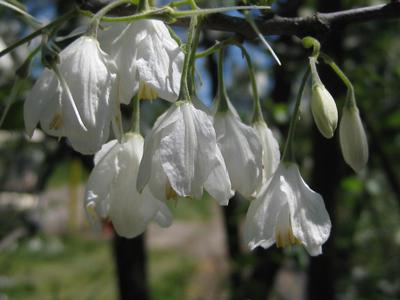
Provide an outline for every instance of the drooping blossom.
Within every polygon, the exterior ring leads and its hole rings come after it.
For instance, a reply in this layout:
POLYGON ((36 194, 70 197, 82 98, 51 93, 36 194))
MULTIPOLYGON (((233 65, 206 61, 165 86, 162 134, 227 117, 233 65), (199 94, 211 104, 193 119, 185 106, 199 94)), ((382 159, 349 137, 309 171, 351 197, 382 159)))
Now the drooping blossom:
POLYGON ((231 185, 224 161, 217 145, 215 133, 211 119, 206 113, 194 107, 189 101, 177 101, 166 112, 157 119, 151 132, 146 136, 143 159, 140 165, 137 186, 139 191, 143 190, 147 185, 154 196, 161 200, 177 197, 175 196, 200 198, 205 190, 222 205, 227 205, 229 199, 232 195, 231 185))
POLYGON ((59 53, 60 63, 56 67, 59 75, 53 70, 45 69, 29 93, 24 105, 24 116, 26 131, 30 137, 39 122, 45 132, 51 135, 59 137, 67 137, 75 150, 85 154, 92 154, 99 150, 109 137, 110 123, 118 123, 119 108, 116 98, 114 85, 116 77, 115 67, 109 59, 108 55, 100 49, 98 41, 92 37, 82 36, 59 53))
POLYGON ((245 223, 244 235, 244 239, 251 249, 258 247, 268 248, 275 243, 277 247, 284 247, 296 244, 302 244, 311 256, 322 254, 322 244, 326 242, 330 234, 331 224, 329 216, 327 212, 321 195, 315 192, 305 183, 300 174, 297 164, 291 163, 281 162, 278 167, 275 173, 270 180, 260 191, 255 200, 252 201, 248 210, 245 223))
POLYGON ((177 43, 171 36, 165 24, 161 21, 148 19, 131 22, 127 24, 119 24, 113 25, 99 34, 102 48, 111 55, 118 69, 119 75, 119 95, 122 103, 128 104, 133 96, 138 93, 140 99, 154 99, 158 97, 173 102, 177 100, 180 87, 180 82, 184 56, 182 51, 177 43))
POLYGON ((136 182, 139 166, 143 153, 143 138, 139 134, 133 133, 127 133, 123 138, 122 143, 118 143, 117 140, 113 140, 104 145, 100 151, 95 155, 95 166, 91 173, 87 184, 85 196, 85 207, 90 221, 93 225, 98 226, 99 220, 109 218, 112 222, 115 229, 118 234, 124 237, 131 238, 143 233, 150 222, 154 219, 161 227, 166 227, 170 225, 172 221, 171 213, 165 204, 152 196, 146 187, 141 194, 136 190, 136 182))
POLYGON ((230 102, 228 102, 228 109, 224 111, 217 111, 214 117, 214 127, 216 132, 217 142, 227 167, 233 190, 237 191, 245 197, 250 197, 258 188, 261 184, 263 175, 262 170, 262 147, 255 129, 243 123, 237 113, 234 109, 230 102))

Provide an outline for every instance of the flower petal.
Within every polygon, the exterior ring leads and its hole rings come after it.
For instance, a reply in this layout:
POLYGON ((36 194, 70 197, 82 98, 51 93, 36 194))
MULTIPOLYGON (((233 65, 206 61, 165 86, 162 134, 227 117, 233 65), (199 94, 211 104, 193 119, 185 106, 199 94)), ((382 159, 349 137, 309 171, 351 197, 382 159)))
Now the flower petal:
POLYGON ((232 112, 228 111, 229 112, 217 113, 214 119, 214 126, 216 131, 218 144, 224 158, 232 184, 232 188, 246 197, 250 197, 261 184, 263 175, 262 170, 262 147, 256 132, 254 129, 246 125, 236 116, 232 112))
POLYGON ((287 203, 287 199, 289 192, 288 185, 284 177, 277 171, 275 174, 263 187, 260 191, 255 200, 252 201, 247 212, 244 229, 244 240, 249 246, 251 250, 259 246, 267 248, 274 244, 275 242, 276 225, 281 211, 287 203))
POLYGON ((263 122, 257 122, 253 124, 253 128, 256 129, 259 138, 262 146, 263 155, 262 158, 264 175, 263 180, 264 182, 270 178, 278 167, 280 160, 280 156, 279 145, 272 132, 268 127, 266 123, 262 121, 263 122))
POLYGON ((314 256, 322 253, 322 244, 328 239, 331 228, 331 222, 321 195, 311 190, 301 177, 298 168, 296 164, 292 164, 285 168, 285 175, 290 184, 295 196, 288 199, 292 228, 294 236, 303 243, 310 255, 314 256))

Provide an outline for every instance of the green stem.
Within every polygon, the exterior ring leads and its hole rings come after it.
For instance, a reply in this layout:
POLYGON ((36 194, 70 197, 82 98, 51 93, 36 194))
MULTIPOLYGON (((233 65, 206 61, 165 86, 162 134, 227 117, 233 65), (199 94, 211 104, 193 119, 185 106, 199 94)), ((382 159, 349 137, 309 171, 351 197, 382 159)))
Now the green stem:
POLYGON ((292 142, 294 135, 296 124, 298 118, 299 110, 303 92, 308 78, 310 73, 310 68, 307 68, 307 69, 302 79, 300 87, 297 96, 295 106, 292 117, 290 122, 288 136, 285 145, 283 153, 281 159, 283 161, 285 161, 289 152, 293 155, 292 150, 292 142))
POLYGON ((177 7, 188 4, 188 0, 184 0, 180 1, 174 1, 169 3, 168 6, 173 7, 177 7))
POLYGON ((354 88, 351 82, 348 78, 344 73, 333 60, 331 57, 326 54, 322 52, 321 51, 320 56, 326 64, 330 66, 334 72, 335 72, 345 85, 348 90, 348 98, 347 96, 348 101, 347 105, 356 106, 355 93, 354 88))
POLYGON ((246 48, 241 45, 239 45, 239 46, 246 61, 250 78, 252 88, 253 96, 253 104, 254 102, 253 111, 253 120, 252 118, 253 123, 259 121, 264 121, 259 97, 255 75, 254 67, 251 60, 250 56, 247 51, 246 48))
POLYGON ((319 55, 320 51, 320 44, 318 40, 312 37, 308 36, 302 39, 303 47, 307 49, 312 48, 312 52, 311 57, 315 57, 317 59, 319 55))
POLYGON ((196 91, 195 77, 196 63, 196 50, 198 46, 200 39, 201 27, 203 19, 200 15, 198 18, 198 23, 196 27, 193 39, 193 43, 191 47, 192 49, 190 53, 188 81, 188 88, 191 95, 195 95, 196 91))
POLYGON ((177 98, 180 100, 184 100, 191 101, 191 99, 188 84, 188 79, 190 64, 191 59, 192 55, 191 51, 195 51, 195 49, 192 49, 193 41, 194 34, 196 30, 198 18, 197 16, 193 16, 191 19, 190 25, 188 31, 188 35, 187 42, 185 48, 185 55, 181 77, 179 97, 177 98))
POLYGON ((150 9, 150 6, 148 0, 139 0, 138 7, 138 12, 142 12, 146 11, 150 9))
POLYGON ((212 46, 205 50, 201 52, 196 53, 196 59, 205 57, 212 54, 216 52, 227 45, 233 44, 237 44, 239 42, 237 37, 233 36, 222 41, 218 41, 212 46))
POLYGON ((132 101, 132 106, 131 131, 132 132, 140 134, 140 100, 137 93, 133 98, 132 101))
POLYGON ((190 4, 193 10, 194 8, 194 10, 198 9, 198 7, 195 1, 196 0, 188 0, 188 4, 190 4))
POLYGON ((224 49, 223 47, 219 49, 218 56, 217 68, 218 72, 218 89, 216 98, 217 104, 216 102, 218 112, 224 112, 228 111, 229 107, 228 106, 228 97, 224 82, 223 69, 224 49))
MULTIPOLYGON (((171 20, 172 16, 173 9, 169 7, 163 7, 163 8, 151 10, 140 13, 138 13, 133 15, 118 17, 107 17, 105 16, 101 17, 101 21, 104 22, 112 23, 117 22, 127 22, 144 19, 152 19, 171 20)), ((89 17, 93 17, 93 13, 86 11, 81 10, 80 13, 83 16, 89 17)))
POLYGON ((28 42, 38 36, 48 31, 52 28, 61 24, 73 17, 76 16, 77 12, 76 10, 71 10, 71 11, 65 14, 47 25, 35 31, 27 36, 16 42, 12 45, 0 52, 0 57, 10 52, 16 48, 28 42))
POLYGON ((309 58, 309 63, 312 76, 313 86, 315 85, 319 85, 323 86, 323 84, 320 78, 316 67, 317 59, 316 57, 312 56, 310 57, 309 58))
POLYGON ((110 3, 101 9, 93 16, 91 21, 90 22, 89 27, 88 34, 93 36, 97 39, 97 33, 100 22, 103 17, 109 12, 115 8, 122 5, 127 3, 131 3, 131 0, 119 0, 110 3))
POLYGON ((196 9, 180 11, 173 11, 172 15, 177 18, 184 18, 189 16, 200 15, 205 15, 209 14, 222 13, 237 10, 250 10, 255 9, 264 10, 272 8, 269 6, 231 6, 229 7, 210 8, 200 9, 196 9))

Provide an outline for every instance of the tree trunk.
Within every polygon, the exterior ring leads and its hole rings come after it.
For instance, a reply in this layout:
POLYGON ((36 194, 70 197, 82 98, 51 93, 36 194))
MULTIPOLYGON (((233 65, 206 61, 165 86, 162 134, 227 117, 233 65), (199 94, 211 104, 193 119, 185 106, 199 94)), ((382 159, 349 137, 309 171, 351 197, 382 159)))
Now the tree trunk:
POLYGON ((146 267, 147 263, 144 240, 144 234, 132 239, 126 239, 115 234, 113 241, 113 249, 116 266, 116 271, 118 279, 119 297, 120 300, 148 300, 149 298, 147 284, 147 276, 146 267))

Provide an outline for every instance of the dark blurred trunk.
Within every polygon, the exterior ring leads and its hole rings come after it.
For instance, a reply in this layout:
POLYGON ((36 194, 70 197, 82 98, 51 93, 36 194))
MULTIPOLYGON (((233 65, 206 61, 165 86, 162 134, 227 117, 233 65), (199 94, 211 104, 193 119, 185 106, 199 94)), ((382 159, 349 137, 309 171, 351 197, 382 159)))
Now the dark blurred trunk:
POLYGON ((242 271, 241 261, 242 255, 240 247, 239 232, 239 227, 238 202, 239 200, 237 194, 231 198, 228 206, 222 207, 223 213, 227 244, 228 248, 229 262, 229 273, 230 295, 229 299, 234 300, 245 299, 243 284, 242 286, 242 278, 241 269, 242 271))
POLYGON ((132 239, 126 239, 115 234, 113 241, 113 249, 116 266, 116 271, 118 279, 119 297, 120 300, 145 300, 149 299, 147 283, 146 261, 147 263, 144 240, 144 234, 132 239))
MULTIPOLYGON (((332 229, 330 237, 323 247, 323 255, 311 258, 309 269, 308 284, 307 291, 309 300, 332 300, 336 298, 335 291, 337 275, 335 240, 336 228, 336 195, 341 177, 341 166, 343 166, 337 139, 335 138, 328 140, 321 136, 314 125, 313 140, 313 149, 314 167, 312 176, 313 180, 312 188, 322 195, 332 222, 332 229)), ((343 54, 342 39, 342 34, 335 32, 328 36, 323 42, 322 49, 330 54, 340 66, 343 54)), ((326 67, 322 66, 319 68, 321 79, 336 100, 339 95, 343 95, 344 91, 343 85, 332 71, 326 67)), ((336 11, 342 9, 341 0, 330 1, 318 0, 318 11, 325 12, 336 11)), ((339 136, 337 132, 335 137, 339 136)))

